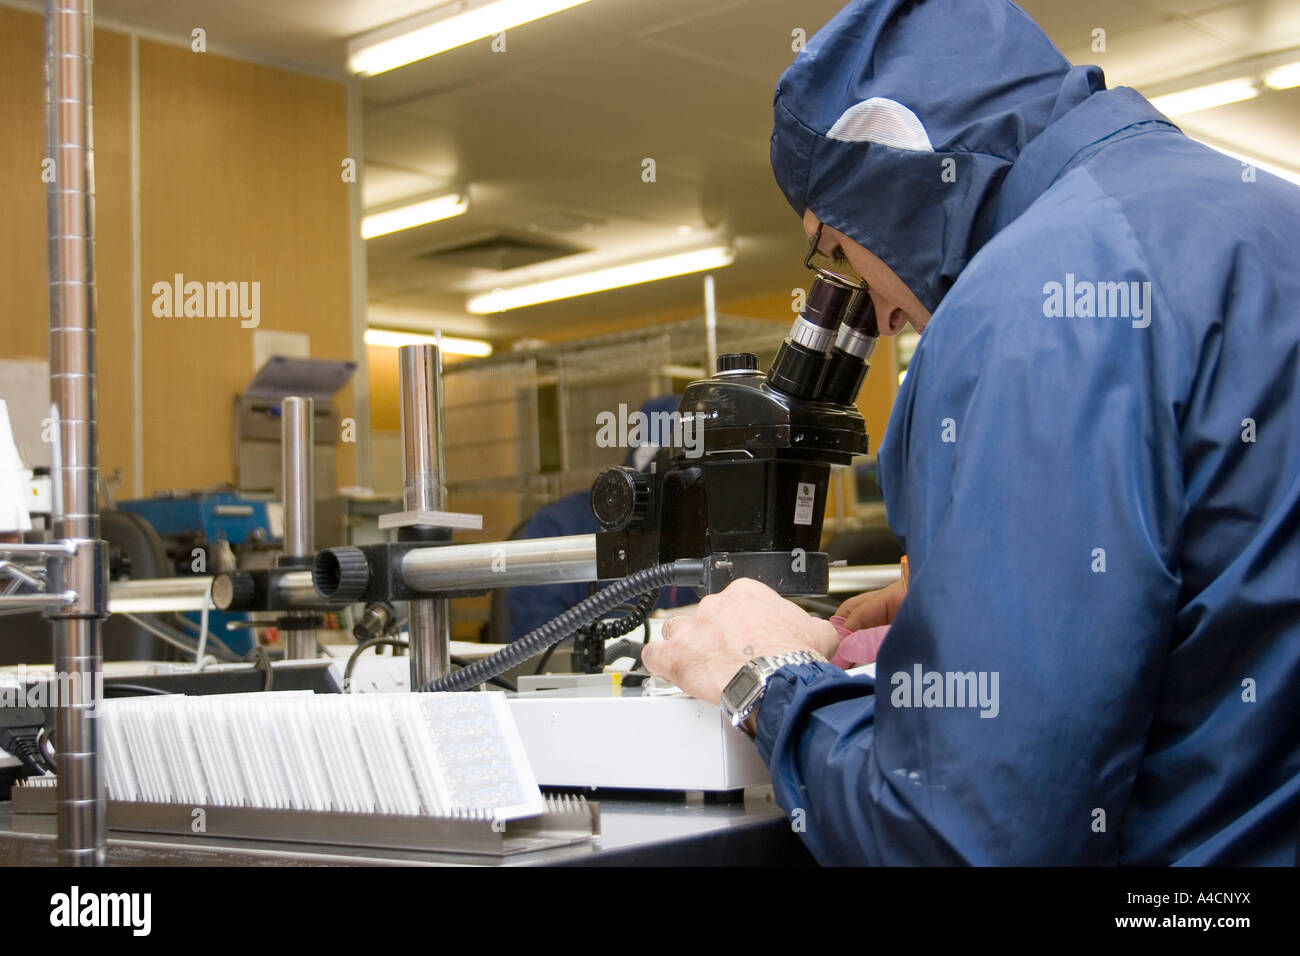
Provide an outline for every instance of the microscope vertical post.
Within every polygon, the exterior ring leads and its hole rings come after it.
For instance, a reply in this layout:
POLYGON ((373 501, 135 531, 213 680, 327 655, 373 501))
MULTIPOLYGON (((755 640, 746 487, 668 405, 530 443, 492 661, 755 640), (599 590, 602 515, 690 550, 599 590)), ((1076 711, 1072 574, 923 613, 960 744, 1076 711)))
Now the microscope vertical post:
MULTIPOLYGON (((403 443, 403 506, 406 511, 443 511, 446 505, 446 492, 443 472, 445 453, 443 441, 443 402, 440 355, 436 344, 406 345, 399 349, 401 416, 403 443)), ((450 672, 450 607, 446 598, 414 600, 409 602, 410 671, 412 691, 417 690, 450 672)))
MULTIPOLYGON (((282 462, 282 493, 284 512, 284 563, 310 562, 315 553, 314 528, 315 518, 314 471, 314 401, 309 397, 285 397, 281 406, 282 462)), ((286 637, 286 658, 291 659, 314 659, 317 655, 317 635, 315 630, 288 630, 286 637)))

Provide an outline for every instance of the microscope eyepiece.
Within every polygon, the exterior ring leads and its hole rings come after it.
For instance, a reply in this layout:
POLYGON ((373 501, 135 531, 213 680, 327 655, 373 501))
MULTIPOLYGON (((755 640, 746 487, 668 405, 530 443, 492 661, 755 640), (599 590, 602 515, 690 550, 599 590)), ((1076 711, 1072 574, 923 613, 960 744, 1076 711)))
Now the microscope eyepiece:
POLYGON ((818 395, 818 400, 838 404, 854 404, 866 374, 879 334, 874 306, 867 288, 859 290, 845 311, 843 321, 839 328, 826 367, 818 395))
POLYGON ((768 385, 800 399, 814 399, 818 393, 829 353, 842 316, 853 300, 855 287, 819 273, 813 280, 806 296, 804 307, 792 326, 790 334, 781 347, 767 375, 768 385))

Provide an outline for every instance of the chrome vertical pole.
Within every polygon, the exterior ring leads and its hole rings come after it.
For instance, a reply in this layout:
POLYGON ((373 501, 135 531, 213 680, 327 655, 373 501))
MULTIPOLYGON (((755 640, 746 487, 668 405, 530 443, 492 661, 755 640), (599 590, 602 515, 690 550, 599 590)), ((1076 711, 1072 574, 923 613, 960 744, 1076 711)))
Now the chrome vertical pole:
POLYGON ((706 332, 706 362, 704 371, 706 377, 714 375, 717 371, 717 318, 715 284, 713 274, 706 274, 704 278, 704 289, 706 332))
POLYGON ((56 718, 57 777, 56 810, 58 863, 91 867, 105 863, 105 799, 96 708, 102 682, 101 622, 107 615, 107 548, 99 536, 96 427, 93 125, 92 112, 92 0, 45 0, 47 157, 54 163, 48 190, 49 353, 52 411, 57 436, 53 444, 53 534, 67 541, 68 555, 51 564, 55 590, 75 591, 76 601, 48 613, 52 619, 55 665, 62 680, 56 718))
MULTIPOLYGON (((280 564, 296 565, 310 562, 315 555, 314 529, 315 507, 314 480, 314 403, 311 398, 287 397, 281 403, 282 461, 282 494, 284 513, 284 557, 280 564)), ((313 630, 288 630, 286 640, 286 659, 314 659, 317 655, 317 633, 313 630)))
MULTIPOLYGON (((445 511, 446 491, 442 471, 444 460, 443 429, 443 403, 440 354, 435 344, 402 346, 399 351, 401 418, 403 441, 403 506, 406 511, 445 511)), ((448 673, 450 666, 450 608, 447 599, 423 599, 409 602, 410 672, 412 690, 417 690, 448 673)), ((418 528, 407 529, 418 534, 418 528)))

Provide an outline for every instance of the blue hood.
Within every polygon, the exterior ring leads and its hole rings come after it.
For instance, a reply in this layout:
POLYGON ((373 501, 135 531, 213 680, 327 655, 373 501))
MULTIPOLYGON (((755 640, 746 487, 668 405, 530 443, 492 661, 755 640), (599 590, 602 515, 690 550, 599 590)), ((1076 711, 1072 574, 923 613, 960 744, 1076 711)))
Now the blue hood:
POLYGON ((972 257, 1008 219, 998 213, 1002 183, 1026 146, 1052 123, 1105 87, 1098 67, 1072 67, 1025 12, 1006 0, 853 0, 816 34, 782 77, 775 95, 771 158, 777 181, 796 213, 810 208, 822 221, 862 244, 891 267, 932 312, 972 257))

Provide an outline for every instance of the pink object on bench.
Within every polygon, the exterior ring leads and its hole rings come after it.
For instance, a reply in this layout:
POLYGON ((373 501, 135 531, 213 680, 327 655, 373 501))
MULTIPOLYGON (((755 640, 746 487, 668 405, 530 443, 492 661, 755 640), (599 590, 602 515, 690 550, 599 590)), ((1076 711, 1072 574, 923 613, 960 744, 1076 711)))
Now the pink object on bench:
POLYGON ((844 616, 835 615, 829 619, 841 638, 840 646, 831 661, 835 666, 846 669, 875 662, 879 649, 889 632, 889 625, 873 627, 851 632, 845 626, 844 616))

